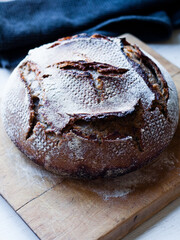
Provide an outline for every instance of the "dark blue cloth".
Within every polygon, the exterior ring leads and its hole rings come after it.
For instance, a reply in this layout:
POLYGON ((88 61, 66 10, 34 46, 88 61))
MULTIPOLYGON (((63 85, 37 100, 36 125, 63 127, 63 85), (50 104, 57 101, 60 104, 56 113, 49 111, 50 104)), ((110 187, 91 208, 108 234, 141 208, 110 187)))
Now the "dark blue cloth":
POLYGON ((0 62, 1 66, 14 67, 27 53, 29 49, 54 40, 64 36, 85 32, 89 34, 98 33, 111 36, 117 36, 126 32, 130 32, 145 41, 149 42, 167 39, 171 34, 173 28, 180 27, 180 4, 179 0, 93 0, 27 0, 21 0, 10 2, 0 2, 0 62))

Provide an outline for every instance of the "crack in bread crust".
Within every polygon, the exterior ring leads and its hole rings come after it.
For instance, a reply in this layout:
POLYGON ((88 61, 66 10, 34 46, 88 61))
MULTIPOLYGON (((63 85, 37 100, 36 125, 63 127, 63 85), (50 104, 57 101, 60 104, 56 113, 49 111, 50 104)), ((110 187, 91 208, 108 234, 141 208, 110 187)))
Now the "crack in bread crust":
POLYGON ((89 36, 82 35, 64 38, 31 51, 22 63, 16 68, 11 76, 3 104, 3 122, 9 136, 19 149, 32 160, 46 169, 63 176, 78 178, 115 177, 129 172, 139 168, 156 157, 169 143, 176 129, 178 112, 176 92, 172 80, 160 64, 154 63, 150 56, 134 46, 119 38, 111 38, 98 35, 89 36))
POLYGON ((157 106, 163 115, 167 118, 168 113, 167 112, 167 102, 169 98, 169 92, 167 84, 160 70, 154 62, 149 58, 135 45, 133 46, 130 44, 124 39, 122 39, 123 46, 122 49, 125 55, 132 66, 144 80, 147 85, 154 94, 156 99, 152 101, 152 103, 151 107, 148 111, 153 111, 157 106))
POLYGON ((97 62, 89 62, 81 60, 77 61, 65 61, 54 64, 51 66, 56 66, 62 69, 75 69, 83 71, 94 70, 95 70, 100 73, 103 74, 107 75, 114 76, 125 73, 129 70, 124 68, 119 68, 111 65, 109 64, 97 62))
POLYGON ((29 125, 29 129, 27 133, 26 134, 26 140, 33 134, 33 130, 35 126, 37 123, 38 108, 39 102, 39 98, 35 95, 34 94, 31 87, 30 86, 30 82, 29 84, 24 74, 24 69, 27 69, 29 73, 33 73, 34 77, 33 81, 34 79, 36 82, 38 77, 40 73, 40 72, 37 67, 38 66, 30 61, 28 61, 21 65, 21 66, 19 70, 21 79, 24 83, 27 90, 27 92, 30 98, 30 103, 29 108, 30 112, 29 125))
MULTIPOLYGON (((43 118, 39 116, 38 110, 39 108, 39 98, 36 92, 31 89, 31 83, 26 80, 23 73, 27 69, 29 74, 34 73, 34 81, 39 81, 38 78, 41 74, 36 65, 29 61, 20 66, 20 75, 27 89, 31 99, 30 112, 29 130, 27 133, 26 139, 28 139, 33 133, 34 128, 38 122, 46 126, 46 134, 55 135, 61 138, 70 131, 81 137, 91 140, 100 142, 110 139, 120 139, 128 137, 126 136, 131 136, 139 151, 143 151, 143 146, 141 138, 141 130, 143 127, 143 114, 144 110, 140 99, 131 112, 105 113, 96 115, 82 114, 73 114, 69 121, 59 134, 55 133, 51 125, 44 121, 39 120, 43 118), (112 130, 114 127, 115 131, 112 130)), ((150 111, 153 111, 157 106, 166 118, 167 116, 167 102, 169 95, 167 85, 158 67, 146 56, 142 53, 138 47, 130 45, 126 40, 122 39, 123 47, 123 51, 131 64, 142 77, 148 86, 155 95, 155 100, 153 100, 150 111)), ((83 76, 91 80, 91 84, 99 98, 98 103, 104 100, 103 94, 104 90, 104 80, 108 79, 112 81, 116 78, 118 78, 128 71, 128 69, 115 67, 109 64, 97 62, 90 62, 79 60, 81 61, 63 61, 49 66, 46 68, 51 68, 55 67, 65 71, 79 71, 74 73, 78 76, 83 76), (93 75, 94 70, 98 73, 96 80, 93 75)), ((41 81, 52 75, 48 74, 45 74, 41 77, 41 81)), ((39 91, 42 91, 40 84, 38 82, 39 91)), ((59 44, 55 44, 50 47, 54 47, 59 44)))
POLYGON ((139 100, 132 111, 130 111, 123 113, 112 113, 108 114, 104 113, 103 115, 99 116, 94 116, 86 117, 78 116, 75 122, 67 128, 68 131, 72 130, 71 131, 81 137, 96 141, 100 143, 107 140, 125 139, 127 137, 132 137, 134 143, 140 151, 143 151, 144 145, 143 147, 141 136, 141 130, 144 126, 144 122, 143 115, 144 110, 141 103, 141 100, 139 100))
MULTIPOLYGON (((77 135, 83 138, 87 138, 89 140, 97 141, 100 143, 106 140, 120 139, 125 138, 130 135, 138 148, 140 152, 143 151, 143 147, 141 137, 140 129, 142 128, 143 118, 143 111, 142 105, 140 100, 136 103, 133 109, 126 112, 113 112, 97 114, 96 115, 90 114, 73 114, 69 123, 62 129, 61 134, 56 135, 52 128, 51 129, 47 128, 51 126, 44 121, 40 121, 41 117, 40 117, 38 112, 40 99, 36 91, 32 89, 30 80, 28 83, 28 74, 34 73, 32 80, 38 82, 39 91, 42 91, 39 81, 43 81, 42 80, 40 72, 35 64, 29 61, 20 66, 20 75, 23 82, 24 82, 31 100, 30 107, 30 119, 29 124, 30 128, 26 135, 26 140, 32 136, 34 129, 37 123, 43 124, 46 128, 45 132, 47 136, 53 134, 60 139, 66 134, 71 131, 77 135), (28 72, 26 79, 23 73, 27 70, 28 72), (88 134, 87 129, 90 129, 89 133, 88 134), (112 129, 116 129, 116 131, 112 129)), ((63 69, 77 69, 82 71, 86 74, 92 78, 92 75, 86 71, 90 69, 96 70, 102 74, 106 74, 106 76, 99 76, 98 79, 106 77, 113 79, 116 74, 120 75, 128 71, 127 69, 117 68, 112 66, 108 64, 103 64, 94 62, 92 63, 88 63, 84 61, 78 62, 66 62, 58 63, 57 66, 63 69)), ((49 77, 49 75, 42 75, 43 78, 49 77)), ((94 87, 101 89, 100 87, 93 84, 94 87)))
POLYGON ((51 67, 56 67, 67 71, 72 70, 73 70, 73 75, 74 73, 77 77, 79 76, 84 77, 89 79, 90 81, 91 86, 93 87, 95 91, 97 96, 98 96, 97 101, 99 103, 104 100, 104 82, 105 80, 109 80, 113 81, 115 77, 116 78, 121 78, 123 74, 127 72, 128 70, 129 69, 115 67, 109 64, 97 62, 90 62, 79 60, 81 61, 65 61, 54 64, 52 66, 48 66, 48 68, 51 67), (98 73, 98 75, 93 73, 96 72, 98 73), (81 72, 77 72, 77 70, 79 71, 81 72))
MULTIPOLYGON (((58 135, 54 131, 45 121, 40 123, 46 126, 46 134, 54 134, 60 138, 65 134, 71 131, 81 137, 91 140, 100 142, 110 139, 120 139, 125 138, 130 135, 140 151, 143 151, 143 146, 141 138, 141 129, 143 126, 143 108, 140 99, 132 112, 125 113, 121 114, 120 112, 107 114, 105 113, 97 115, 79 114, 73 114, 70 120, 58 135), (117 130, 113 132, 111 125, 117 130), (102 125, 104 129, 102 131, 102 125)), ((136 46, 132 46, 122 39, 123 45, 123 50, 128 59, 133 66, 142 77, 148 86, 155 95, 155 99, 152 103, 150 111, 153 111, 157 106, 163 114, 167 117, 167 107, 165 103, 168 99, 169 94, 167 89, 167 85, 156 65, 139 50, 136 46), (148 80, 151 76, 152 81, 148 80), (160 82, 156 79, 160 78, 160 82), (146 69, 148 65, 149 69, 146 69), (147 72, 151 70, 151 73, 147 72)), ((96 92, 99 97, 99 102, 104 100, 103 95, 103 85, 106 78, 112 81, 128 71, 128 69, 115 67, 109 64, 94 62, 88 62, 80 60, 82 61, 64 61, 48 66, 47 68, 55 67, 66 71, 73 70, 78 70, 77 76, 82 75, 92 80, 91 83, 96 92), (99 75, 96 80, 93 77, 93 71, 97 71, 99 75)), ((29 123, 30 127, 26 139, 28 139, 33 133, 34 128, 39 121, 38 120, 39 97, 32 90, 30 86, 31 84, 27 82, 23 74, 24 68, 27 67, 29 73, 33 72, 35 75, 34 81, 38 81, 38 77, 40 72, 35 64, 29 61, 21 66, 20 71, 21 78, 25 83, 27 89, 31 99, 30 110, 30 121, 29 123)), ((41 80, 49 77, 49 74, 44 74, 41 80)), ((40 83, 39 86, 41 91, 40 83)))

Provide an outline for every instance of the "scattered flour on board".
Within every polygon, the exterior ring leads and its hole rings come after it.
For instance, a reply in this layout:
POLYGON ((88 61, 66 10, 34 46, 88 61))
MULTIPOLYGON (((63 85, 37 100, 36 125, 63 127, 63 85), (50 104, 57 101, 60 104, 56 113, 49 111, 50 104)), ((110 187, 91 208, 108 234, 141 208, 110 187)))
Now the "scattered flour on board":
POLYGON ((89 182, 89 186, 90 190, 98 194, 103 200, 107 201, 114 198, 124 198, 128 197, 128 195, 133 193, 134 192, 139 190, 143 191, 148 189, 149 186, 152 186, 159 183, 162 179, 166 177, 167 174, 176 168, 177 170, 177 175, 179 175, 180 177, 180 168, 177 167, 177 164, 179 161, 175 156, 173 152, 168 152, 168 150, 165 150, 158 158, 155 162, 150 165, 148 165, 136 171, 120 177, 109 180, 107 179, 103 180, 96 180, 93 182, 89 182))
POLYGON ((11 164, 10 164, 13 168, 16 175, 25 182, 29 185, 35 185, 39 187, 39 188, 43 188, 45 186, 54 185, 62 181, 60 177, 45 170, 40 167, 31 161, 23 154, 18 150, 14 144, 9 144, 9 148, 6 151, 7 161, 11 161, 11 164))
MULTIPOLYGON (((180 176, 180 168, 176 167, 179 161, 175 156, 173 152, 169 152, 166 150, 158 157, 157 161, 136 171, 120 177, 112 179, 100 179, 92 181, 88 181, 83 184, 84 187, 95 193, 99 196, 105 201, 107 201, 116 198, 126 198, 136 190, 147 189, 148 187, 159 183, 161 179, 165 177, 168 173, 175 168, 177 168, 177 175, 180 176)), ((56 185, 64 180, 60 177, 49 172, 36 165, 25 157, 19 150, 17 150, 14 144, 9 144, 10 148, 6 150, 7 161, 14 161, 11 164, 16 174, 22 179, 27 182, 29 186, 35 185, 41 188, 48 185, 56 185)), ((76 184, 80 184, 77 181, 76 184)))
MULTIPOLYGON (((157 184, 169 173, 176 168, 177 176, 180 176, 180 172, 179 161, 172 150, 166 149, 158 158, 155 162, 136 171, 120 177, 112 179, 100 179, 92 181, 87 181, 83 186, 91 191, 95 193, 99 196, 105 201, 110 200, 114 198, 125 198, 137 190, 146 189, 150 186, 157 184)), ((63 179, 56 175, 52 174, 38 166, 27 158, 16 147, 4 134, 4 143, 10 147, 5 149, 5 153, 7 161, 10 161, 9 166, 11 166, 12 170, 20 179, 29 185, 26 187, 35 185, 40 188, 43 188, 44 186, 55 185, 58 183, 62 182, 63 179)), ((79 184, 78 182, 75 184, 79 184)))

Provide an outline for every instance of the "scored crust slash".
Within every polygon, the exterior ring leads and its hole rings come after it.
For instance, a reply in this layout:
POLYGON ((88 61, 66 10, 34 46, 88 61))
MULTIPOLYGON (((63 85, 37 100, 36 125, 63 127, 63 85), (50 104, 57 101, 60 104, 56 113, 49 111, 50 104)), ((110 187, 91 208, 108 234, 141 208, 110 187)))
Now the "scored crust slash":
POLYGON ((79 178, 113 177, 127 173, 140 167, 152 160, 170 143, 177 126, 179 113, 177 92, 174 84, 169 74, 156 60, 135 45, 131 45, 123 38, 114 38, 97 35, 89 36, 82 34, 71 37, 63 38, 30 51, 28 55, 17 67, 13 72, 8 82, 3 100, 3 122, 8 135, 20 150, 31 159, 48 170, 63 176, 79 178))

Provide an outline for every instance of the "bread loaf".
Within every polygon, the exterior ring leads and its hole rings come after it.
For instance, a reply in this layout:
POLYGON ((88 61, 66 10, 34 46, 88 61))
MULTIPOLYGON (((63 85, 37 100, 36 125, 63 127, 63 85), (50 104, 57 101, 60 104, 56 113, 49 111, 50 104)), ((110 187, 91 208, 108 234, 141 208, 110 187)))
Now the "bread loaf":
POLYGON ((139 168, 154 159, 171 141, 177 126, 179 113, 177 92, 174 84, 169 74, 157 61, 135 45, 131 45, 123 38, 117 38, 105 37, 97 34, 90 37, 82 33, 81 35, 59 39, 58 41, 31 50, 28 55, 15 69, 9 79, 3 99, 2 106, 3 123, 8 135, 20 150, 33 161, 50 171, 65 176, 79 178, 113 177, 124 174, 139 168))

